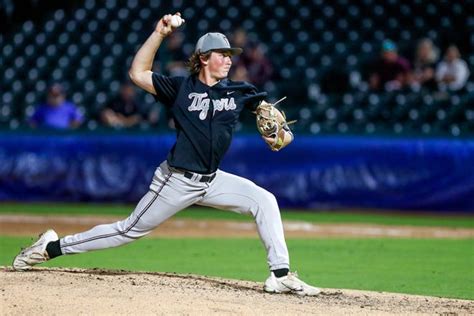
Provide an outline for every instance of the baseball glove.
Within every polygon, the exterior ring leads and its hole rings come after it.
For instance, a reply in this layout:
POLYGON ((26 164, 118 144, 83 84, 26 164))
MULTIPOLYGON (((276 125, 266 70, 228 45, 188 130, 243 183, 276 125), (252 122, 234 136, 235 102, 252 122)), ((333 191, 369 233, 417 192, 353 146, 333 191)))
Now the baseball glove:
POLYGON ((275 105, 284 100, 286 97, 273 104, 263 101, 258 105, 255 112, 257 129, 263 137, 266 142, 273 151, 277 151, 288 145, 294 138, 292 133, 288 125, 295 123, 297 120, 288 122, 287 123, 285 113, 276 108, 275 105))

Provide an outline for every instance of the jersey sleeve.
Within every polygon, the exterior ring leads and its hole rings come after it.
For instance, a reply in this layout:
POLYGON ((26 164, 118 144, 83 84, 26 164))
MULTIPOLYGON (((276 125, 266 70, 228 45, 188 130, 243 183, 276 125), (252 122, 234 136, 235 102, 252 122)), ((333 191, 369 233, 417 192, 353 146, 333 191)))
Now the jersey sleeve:
POLYGON ((156 73, 152 73, 152 81, 156 92, 155 99, 160 102, 167 106, 171 107, 176 99, 180 87, 185 78, 183 77, 169 77, 156 73))
POLYGON ((244 106, 251 111, 255 111, 259 103, 267 97, 267 93, 265 92, 258 92, 258 90, 253 86, 249 85, 249 89, 244 93, 243 100, 244 106))

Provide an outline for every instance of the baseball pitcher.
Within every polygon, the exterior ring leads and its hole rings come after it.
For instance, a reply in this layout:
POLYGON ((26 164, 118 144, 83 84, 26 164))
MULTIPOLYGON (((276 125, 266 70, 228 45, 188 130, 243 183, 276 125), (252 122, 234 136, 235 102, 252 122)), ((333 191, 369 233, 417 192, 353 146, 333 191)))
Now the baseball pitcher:
POLYGON ((254 217, 260 237, 265 247, 270 274, 264 285, 264 290, 273 293, 293 293, 299 295, 317 295, 320 290, 301 281, 295 273, 289 272, 290 264, 279 208, 274 195, 246 179, 220 170, 219 165, 230 144, 234 127, 242 110, 248 110, 256 113, 257 125, 263 139, 272 150, 281 150, 294 139, 283 114, 272 105, 263 100, 266 96, 266 92, 258 92, 254 86, 246 82, 235 82, 226 78, 232 65, 231 57, 241 53, 243 49, 231 47, 227 38, 222 33, 207 33, 198 40, 194 52, 189 61, 190 76, 186 77, 169 77, 151 71, 154 58, 163 40, 185 21, 178 14, 166 15, 160 19, 155 29, 135 55, 129 74, 135 84, 153 95, 155 99, 171 109, 175 122, 177 138, 165 161, 157 168, 148 191, 138 203, 135 209, 127 219, 110 224, 96 226, 88 231, 59 238, 53 230, 49 230, 41 235, 38 241, 18 254, 14 260, 13 267, 17 270, 27 270, 33 266, 61 255, 66 255, 119 246, 133 241, 149 233, 163 222, 181 210, 194 204, 228 210, 243 214, 250 214, 254 217))

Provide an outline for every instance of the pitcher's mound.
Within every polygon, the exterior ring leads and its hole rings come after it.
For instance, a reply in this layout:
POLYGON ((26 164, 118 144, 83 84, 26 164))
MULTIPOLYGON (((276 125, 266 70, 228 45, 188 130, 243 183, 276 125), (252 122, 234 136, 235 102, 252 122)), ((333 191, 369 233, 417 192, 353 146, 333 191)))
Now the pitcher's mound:
POLYGON ((220 278, 164 273, 129 272, 125 271, 46 268, 37 268, 27 272, 16 272, 7 267, 0 267, 1 315, 51 315, 104 314, 125 315, 154 314, 167 315, 171 314, 190 315, 200 314, 233 315, 299 315, 322 314, 326 315, 383 314, 474 314, 474 301, 460 300, 387 293, 347 290, 323 289, 323 293, 317 297, 299 297, 294 295, 270 294, 262 292, 263 283, 222 279, 220 278))

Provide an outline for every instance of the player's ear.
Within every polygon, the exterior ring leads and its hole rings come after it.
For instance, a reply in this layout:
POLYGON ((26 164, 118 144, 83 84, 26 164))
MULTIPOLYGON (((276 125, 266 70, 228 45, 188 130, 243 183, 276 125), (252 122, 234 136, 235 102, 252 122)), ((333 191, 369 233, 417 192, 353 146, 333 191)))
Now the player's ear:
POLYGON ((203 54, 202 53, 199 57, 201 64, 203 67, 207 65, 208 63, 209 56, 207 56, 203 54))

